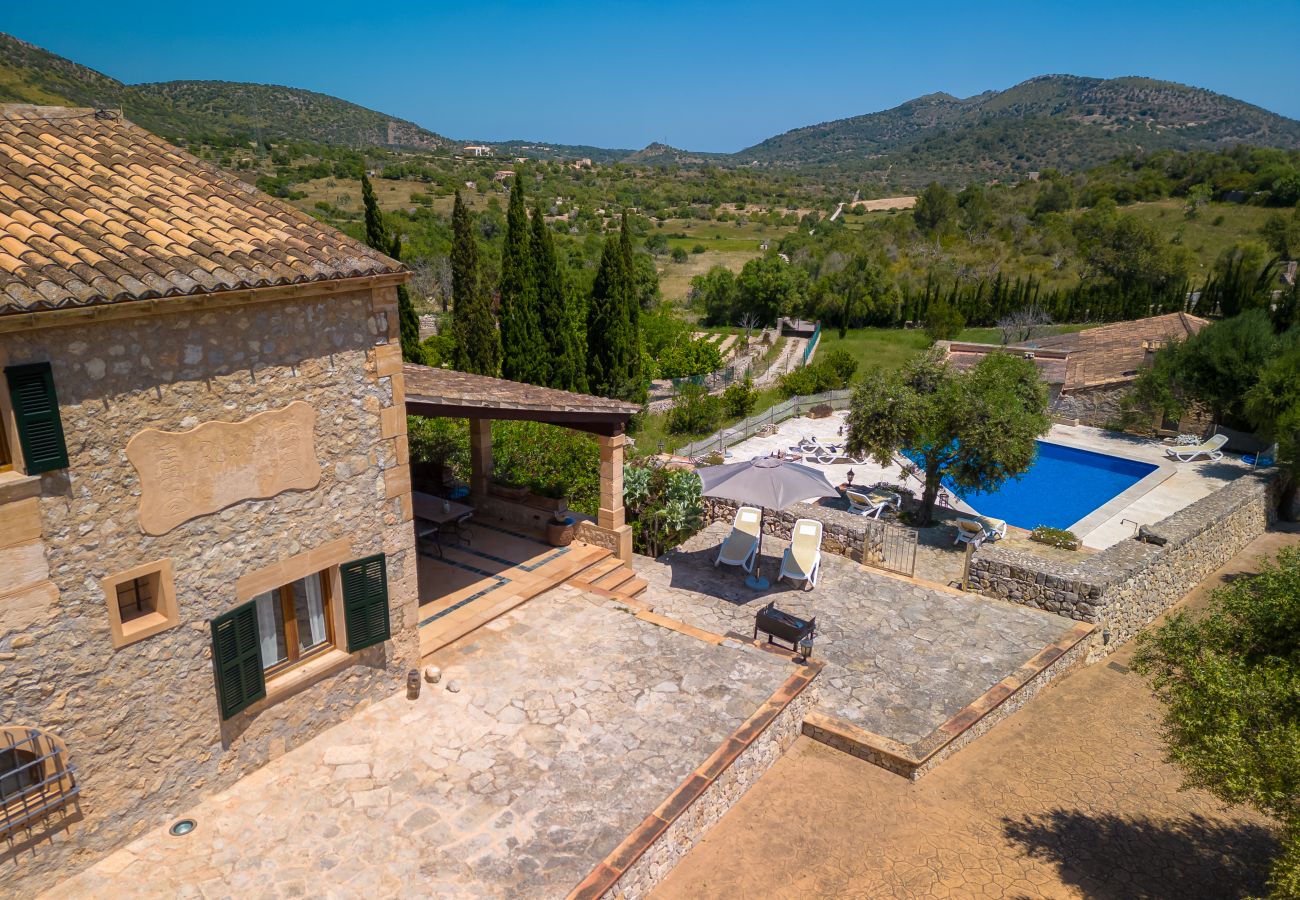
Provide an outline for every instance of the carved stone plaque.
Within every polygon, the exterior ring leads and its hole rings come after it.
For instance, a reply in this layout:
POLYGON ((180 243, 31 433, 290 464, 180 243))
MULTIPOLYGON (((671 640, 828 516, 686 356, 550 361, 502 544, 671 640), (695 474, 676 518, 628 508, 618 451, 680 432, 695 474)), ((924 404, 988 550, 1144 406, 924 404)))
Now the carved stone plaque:
POLYGON ((139 474, 141 485, 139 521, 144 532, 159 536, 192 518, 213 513, 242 500, 271 498, 284 491, 310 489, 320 483, 321 471, 314 448, 315 409, 306 402, 296 401, 281 409, 263 412, 239 422, 207 422, 183 433, 147 429, 132 437, 125 448, 129 460, 139 474))

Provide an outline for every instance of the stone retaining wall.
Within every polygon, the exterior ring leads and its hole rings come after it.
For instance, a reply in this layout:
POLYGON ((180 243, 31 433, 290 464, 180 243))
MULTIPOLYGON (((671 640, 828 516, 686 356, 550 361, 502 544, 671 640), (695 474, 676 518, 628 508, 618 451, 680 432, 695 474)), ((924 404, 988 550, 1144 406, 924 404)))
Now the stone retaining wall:
POLYGON ((816 660, 797 666, 777 690, 669 795, 664 801, 569 894, 569 900, 636 900, 648 896, 709 830, 798 738, 804 720, 820 701, 814 683, 824 664, 816 660))
MULTIPOLYGON (((763 510, 763 532, 785 541, 790 541, 794 524, 800 518, 816 519, 823 524, 822 551, 846 557, 857 562, 862 562, 862 552, 871 520, 848 512, 806 503, 796 503, 781 511, 763 510)), ((730 525, 734 520, 739 504, 731 500, 703 497, 705 525, 720 522, 730 525)))
POLYGON ((970 579, 981 593, 1099 625, 1102 638, 1095 641, 1090 660, 1106 655, 1133 636, 1263 532, 1276 517, 1275 482, 1271 472, 1246 475, 1148 528, 1151 533, 1167 542, 1162 546, 1130 539, 1072 563, 1046 559, 1022 552, 986 545, 972 557, 970 579))

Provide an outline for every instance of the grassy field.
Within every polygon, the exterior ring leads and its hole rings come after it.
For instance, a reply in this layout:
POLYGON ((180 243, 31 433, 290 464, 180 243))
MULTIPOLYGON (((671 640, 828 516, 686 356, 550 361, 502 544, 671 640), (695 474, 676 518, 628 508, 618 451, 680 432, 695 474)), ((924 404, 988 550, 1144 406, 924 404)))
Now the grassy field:
MULTIPOLYGON (((894 370, 900 367, 913 355, 929 347, 932 343, 923 329, 862 328, 849 330, 845 338, 841 339, 835 329, 823 329, 821 343, 813 360, 834 349, 845 349, 859 361, 859 374, 876 367, 886 370, 894 370)), ((957 340, 975 342, 1001 344, 1001 334, 997 328, 965 328, 959 334, 957 340)), ((1067 333, 1081 330, 1090 326, 1082 324, 1052 326, 1047 331, 1051 334, 1067 333)))
POLYGON ((717 222, 683 219, 664 220, 662 228, 657 230, 670 235, 683 234, 687 237, 669 237, 669 248, 682 247, 690 254, 685 262, 677 263, 665 256, 658 263, 661 291, 665 299, 678 302, 684 299, 688 291, 691 278, 704 273, 716 265, 722 265, 737 273, 750 259, 760 256, 762 240, 768 240, 774 245, 783 235, 793 231, 791 227, 755 223, 717 222), (706 248, 704 253, 691 252, 697 244, 706 248))
POLYGON ((1272 210, 1261 207, 1229 203, 1211 203, 1201 209, 1195 219, 1186 219, 1183 201, 1171 199, 1147 203, 1137 203, 1121 208, 1123 212, 1131 213, 1171 236, 1170 240, 1181 244, 1192 252, 1195 262, 1191 275, 1195 281, 1203 276, 1222 252, 1237 242, 1251 240, 1260 241, 1258 230, 1272 210))

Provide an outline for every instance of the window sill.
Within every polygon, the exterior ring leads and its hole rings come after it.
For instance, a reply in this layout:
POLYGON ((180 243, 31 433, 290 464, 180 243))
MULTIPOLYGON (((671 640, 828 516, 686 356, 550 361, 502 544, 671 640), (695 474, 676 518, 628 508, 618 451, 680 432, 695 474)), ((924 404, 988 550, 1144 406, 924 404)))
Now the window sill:
POLYGON ((277 703, 305 689, 315 683, 348 667, 354 661, 354 656, 341 649, 336 648, 318 654, 308 661, 266 681, 266 697, 263 703, 268 704, 277 703))
POLYGON ((0 472, 0 503, 6 503, 41 495, 41 476, 29 476, 14 470, 0 472))
POLYGON ((113 630, 112 637, 114 649, 118 649, 152 636, 179 625, 179 617, 169 616, 161 612, 153 612, 122 624, 120 634, 113 630))

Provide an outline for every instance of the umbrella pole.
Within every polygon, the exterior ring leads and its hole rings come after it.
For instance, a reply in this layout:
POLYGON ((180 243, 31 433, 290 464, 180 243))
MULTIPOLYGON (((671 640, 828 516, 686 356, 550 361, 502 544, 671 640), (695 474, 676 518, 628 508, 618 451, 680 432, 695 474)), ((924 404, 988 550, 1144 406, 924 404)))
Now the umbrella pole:
POLYGON ((764 534, 763 526, 765 507, 760 507, 760 527, 759 542, 753 572, 745 579, 745 584, 753 590, 765 590, 771 586, 769 580, 761 575, 762 553, 762 545, 764 534))

